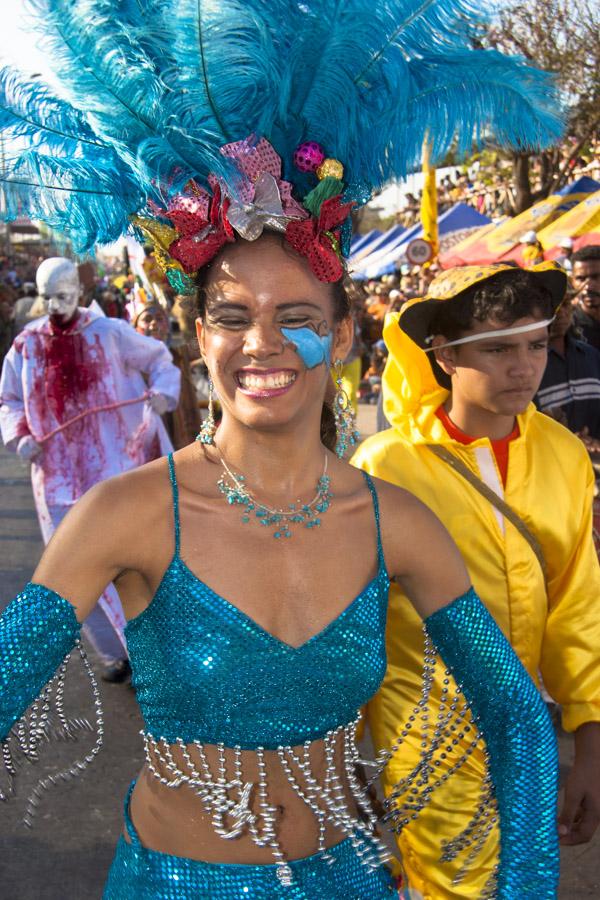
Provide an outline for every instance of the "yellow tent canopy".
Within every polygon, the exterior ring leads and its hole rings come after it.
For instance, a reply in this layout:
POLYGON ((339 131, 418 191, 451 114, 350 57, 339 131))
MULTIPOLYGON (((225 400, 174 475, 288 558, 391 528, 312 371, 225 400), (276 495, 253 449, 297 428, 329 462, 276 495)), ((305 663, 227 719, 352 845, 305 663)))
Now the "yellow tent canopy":
POLYGON ((587 197, 566 213, 538 233, 538 238, 544 249, 548 250, 558 245, 562 238, 570 237, 574 240, 584 235, 594 232, 600 233, 600 190, 587 197))

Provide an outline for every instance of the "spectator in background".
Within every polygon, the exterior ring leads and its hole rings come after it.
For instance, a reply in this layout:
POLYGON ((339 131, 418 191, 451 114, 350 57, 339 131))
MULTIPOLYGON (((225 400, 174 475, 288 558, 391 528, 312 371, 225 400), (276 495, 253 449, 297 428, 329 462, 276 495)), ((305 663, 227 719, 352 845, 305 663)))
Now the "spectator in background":
POLYGON ((23 288, 23 294, 16 300, 15 307, 14 335, 19 334, 28 323, 44 315, 46 311, 44 301, 38 295, 36 285, 31 282, 26 282, 23 288))
POLYGON ((400 290, 396 289, 392 289, 389 294, 389 306, 388 308, 390 312, 398 312, 401 308, 406 299, 403 295, 400 290))
POLYGON ((121 318, 123 310, 118 293, 110 289, 106 289, 102 291, 101 290, 98 302, 106 316, 109 318, 121 318))
POLYGON ((568 274, 572 273, 573 240, 569 237, 564 237, 558 242, 562 252, 556 259, 556 260, 565 270, 568 274))
POLYGON ((14 335, 14 326, 16 291, 7 285, 0 285, 0 365, 11 346, 14 335))
POLYGON ((600 440, 600 351, 577 339, 572 327, 573 305, 566 299, 557 310, 556 317, 549 330, 549 349, 547 366, 535 399, 537 408, 559 421, 572 431, 578 434, 592 450, 589 439, 600 440))
POLYGON ((538 239, 535 231, 530 230, 520 238, 520 242, 523 246, 522 254, 525 268, 530 268, 544 261, 543 249, 538 239))
MULTIPOLYGON (((201 428, 201 419, 197 394, 191 371, 192 361, 189 346, 185 343, 180 343, 179 346, 169 346, 173 362, 181 373, 181 389, 178 403, 176 408, 163 414, 162 418, 175 449, 179 449, 193 442, 201 428)), ((131 323, 137 332, 170 345, 170 325, 169 316, 159 303, 151 302, 139 310, 131 323)))
POLYGON ((572 255, 572 283, 575 290, 575 302, 574 323, 578 328, 587 342, 600 351, 600 246, 586 246, 572 255))
POLYGON ((190 351, 193 351, 196 357, 200 356, 195 329, 195 322, 196 314, 191 300, 189 295, 177 294, 175 296, 171 314, 175 320, 178 326, 180 336, 183 343, 189 346, 190 351))
POLYGON ((364 376, 363 381, 365 385, 365 391, 363 395, 364 402, 371 404, 377 404, 381 390, 382 375, 387 359, 387 349, 382 339, 374 345, 370 357, 370 364, 364 376))
POLYGON ((133 326, 137 332, 146 336, 151 337, 168 344, 170 331, 169 318, 167 314, 160 304, 156 303, 149 303, 137 312, 132 322, 133 326))

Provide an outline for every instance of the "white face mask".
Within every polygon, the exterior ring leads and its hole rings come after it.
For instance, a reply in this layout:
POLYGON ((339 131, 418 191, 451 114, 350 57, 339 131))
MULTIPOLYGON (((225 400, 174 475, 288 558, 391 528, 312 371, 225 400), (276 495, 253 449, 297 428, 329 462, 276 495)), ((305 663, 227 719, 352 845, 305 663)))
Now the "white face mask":
POLYGON ((62 258, 46 259, 40 266, 36 276, 38 292, 44 301, 49 315, 59 317, 65 321, 69 321, 76 311, 78 306, 81 290, 76 266, 69 260, 62 258))

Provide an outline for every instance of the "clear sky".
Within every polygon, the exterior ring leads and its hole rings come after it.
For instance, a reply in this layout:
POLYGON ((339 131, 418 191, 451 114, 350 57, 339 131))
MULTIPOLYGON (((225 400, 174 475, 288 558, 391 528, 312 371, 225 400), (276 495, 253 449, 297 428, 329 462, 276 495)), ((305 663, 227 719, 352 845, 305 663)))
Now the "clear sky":
POLYGON ((27 33, 26 26, 26 15, 22 0, 11 0, 3 4, 2 15, 2 24, 0 28, 0 65, 12 64, 28 75, 39 73, 47 75, 48 70, 45 64, 43 54, 37 49, 36 45, 38 38, 35 34, 27 33))

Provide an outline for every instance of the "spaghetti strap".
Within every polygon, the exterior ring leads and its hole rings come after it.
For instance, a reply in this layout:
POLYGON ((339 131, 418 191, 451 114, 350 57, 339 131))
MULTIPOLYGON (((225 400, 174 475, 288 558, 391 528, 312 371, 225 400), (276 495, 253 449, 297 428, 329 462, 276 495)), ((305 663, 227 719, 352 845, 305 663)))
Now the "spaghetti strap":
POLYGON ((380 516, 379 502, 377 492, 371 476, 363 470, 361 470, 363 476, 369 489, 372 498, 376 525, 377 539, 377 551, 379 567, 384 569, 387 573, 381 537, 380 516))
POLYGON ((180 549, 180 529, 179 506, 179 495, 174 462, 173 453, 168 454, 169 475, 172 489, 174 522, 175 540, 175 554, 179 557, 180 549))

